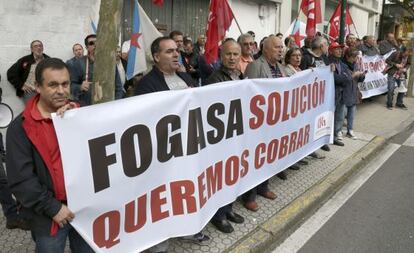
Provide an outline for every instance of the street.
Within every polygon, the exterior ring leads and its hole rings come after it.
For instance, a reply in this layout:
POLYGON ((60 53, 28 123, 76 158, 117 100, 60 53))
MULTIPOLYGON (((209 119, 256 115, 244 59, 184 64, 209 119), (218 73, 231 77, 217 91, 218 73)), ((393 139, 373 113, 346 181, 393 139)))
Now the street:
POLYGON ((413 125, 390 139, 389 143, 372 161, 350 180, 347 184, 277 248, 272 253, 301 252, 299 253, 328 252, 413 252, 414 244, 414 190, 412 183, 414 179, 414 172, 413 168, 414 160, 414 133, 413 125))

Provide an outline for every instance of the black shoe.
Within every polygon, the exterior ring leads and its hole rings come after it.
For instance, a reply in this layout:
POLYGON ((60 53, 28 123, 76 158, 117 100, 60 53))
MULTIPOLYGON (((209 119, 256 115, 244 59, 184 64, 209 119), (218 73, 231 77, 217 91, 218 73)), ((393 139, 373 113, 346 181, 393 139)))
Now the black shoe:
POLYGON ((288 167, 288 169, 293 170, 299 170, 300 168, 300 166, 296 164, 291 165, 293 166, 288 167))
POLYGON ((388 105, 386 106, 388 110, 393 110, 393 106, 390 106, 388 105))
POLYGON ((309 163, 309 162, 305 160, 302 160, 298 161, 298 164, 301 165, 308 165, 309 163))
POLYGON ((322 146, 321 149, 328 152, 330 151, 330 149, 329 145, 326 144, 322 146))
POLYGON ((344 143, 343 142, 338 140, 334 140, 333 144, 339 146, 344 146, 344 143))
POLYGON ((408 108, 404 105, 406 104, 400 104, 398 105, 397 103, 396 107, 398 107, 404 110, 408 110, 408 108))
POLYGON ((234 229, 230 223, 226 219, 220 220, 216 220, 212 219, 211 222, 218 230, 224 233, 230 233, 234 231, 234 229))
POLYGON ((311 157, 317 159, 325 159, 325 156, 318 154, 320 153, 312 152, 312 153, 308 155, 311 157))
POLYGON ((9 229, 15 229, 17 228, 28 231, 29 230, 30 230, 29 224, 24 219, 18 218, 10 218, 12 219, 7 219, 6 224, 6 228, 9 229))
POLYGON ((181 239, 181 240, 190 242, 195 243, 202 246, 207 245, 208 245, 210 238, 210 237, 201 232, 198 233, 193 235, 192 235, 181 237, 178 238, 181 239))
POLYGON ((287 176, 285 172, 283 171, 278 173, 277 172, 276 176, 281 179, 283 180, 287 180, 287 176))
POLYGON ((236 213, 233 211, 226 213, 226 218, 230 221, 235 223, 240 224, 244 222, 244 218, 240 215, 236 213))

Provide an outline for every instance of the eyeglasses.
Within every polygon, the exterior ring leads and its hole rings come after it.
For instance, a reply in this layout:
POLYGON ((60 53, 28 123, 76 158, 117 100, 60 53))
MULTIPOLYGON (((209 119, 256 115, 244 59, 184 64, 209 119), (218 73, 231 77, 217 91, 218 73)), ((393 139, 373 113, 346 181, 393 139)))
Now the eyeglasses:
POLYGON ((92 46, 95 45, 95 41, 90 41, 86 44, 88 44, 88 46, 92 46))
POLYGON ((249 42, 251 43, 245 42, 247 43, 243 43, 243 46, 253 46, 256 44, 253 42, 249 42))

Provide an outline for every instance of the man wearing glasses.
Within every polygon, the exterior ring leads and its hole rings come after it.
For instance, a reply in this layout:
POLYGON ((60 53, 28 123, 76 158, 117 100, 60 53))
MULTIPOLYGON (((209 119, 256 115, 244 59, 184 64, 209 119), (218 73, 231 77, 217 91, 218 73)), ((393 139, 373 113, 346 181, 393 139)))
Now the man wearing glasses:
POLYGON ((69 65, 70 72, 71 86, 71 94, 74 100, 79 101, 82 106, 89 105, 91 104, 91 94, 90 85, 92 84, 94 69, 94 62, 95 58, 94 54, 95 52, 96 34, 91 34, 85 37, 84 41, 87 51, 87 55, 79 58, 74 61, 73 64, 69 65))
POLYGON ((254 46, 255 46, 254 39, 251 34, 246 33, 239 36, 238 41, 241 47, 241 55, 238 68, 244 75, 246 68, 249 63, 253 62, 253 58, 252 58, 254 46))

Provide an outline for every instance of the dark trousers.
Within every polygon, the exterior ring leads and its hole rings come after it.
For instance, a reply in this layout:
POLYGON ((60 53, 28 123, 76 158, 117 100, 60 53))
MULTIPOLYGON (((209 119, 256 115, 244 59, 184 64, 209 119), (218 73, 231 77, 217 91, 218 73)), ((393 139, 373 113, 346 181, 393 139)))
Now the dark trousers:
POLYGON ((8 185, 7 177, 4 169, 3 160, 3 153, 4 149, 2 137, 2 135, 0 132, 0 203, 2 207, 4 215, 8 219, 17 217, 17 208, 16 201, 13 199, 12 194, 8 185))
MULTIPOLYGON (((395 86, 396 83, 398 87, 400 84, 400 80, 394 78, 393 76, 389 75, 388 78, 388 86, 387 101, 387 105, 388 107, 392 107, 393 105, 393 99, 395 86)), ((397 97, 396 105, 402 105, 403 103, 404 93, 399 93, 398 92, 397 97)))
POLYGON ((63 228, 59 228, 57 234, 53 236, 49 235, 40 235, 32 232, 32 237, 35 242, 36 246, 35 251, 37 253, 64 253, 67 239, 69 239, 69 244, 71 252, 80 253, 95 253, 92 249, 86 242, 70 224, 66 224, 63 228))
POLYGON ((227 219, 226 216, 226 214, 232 212, 232 203, 229 204, 224 206, 218 209, 218 210, 215 214, 212 219, 215 220, 219 220, 219 221, 227 219))
POLYGON ((248 202, 255 201, 257 196, 258 191, 260 193, 261 193, 269 191, 269 186, 268 188, 269 181, 267 180, 265 181, 254 188, 250 190, 244 194, 243 193, 242 199, 244 202, 248 202))

